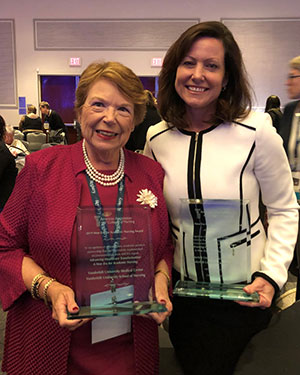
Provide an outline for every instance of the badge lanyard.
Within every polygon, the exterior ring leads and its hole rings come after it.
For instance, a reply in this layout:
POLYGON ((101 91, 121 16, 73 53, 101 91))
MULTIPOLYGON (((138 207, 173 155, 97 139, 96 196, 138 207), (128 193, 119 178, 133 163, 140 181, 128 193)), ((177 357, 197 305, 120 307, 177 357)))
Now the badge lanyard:
POLYGON ((120 244, 122 224, 123 220, 123 207, 125 187, 124 177, 118 184, 118 194, 115 209, 115 224, 112 239, 110 236, 108 226, 104 214, 104 212, 96 186, 96 184, 86 173, 86 176, 91 196, 95 210, 101 234, 103 241, 105 252, 108 257, 109 265, 109 270, 114 271, 114 260, 117 256, 118 250, 120 244))

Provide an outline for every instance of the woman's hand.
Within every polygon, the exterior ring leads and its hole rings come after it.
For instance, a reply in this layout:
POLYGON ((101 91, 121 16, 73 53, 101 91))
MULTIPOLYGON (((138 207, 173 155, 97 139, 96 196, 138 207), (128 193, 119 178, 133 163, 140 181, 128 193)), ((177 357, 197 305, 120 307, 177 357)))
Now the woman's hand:
POLYGON ((67 286, 55 281, 49 286, 47 294, 48 298, 52 305, 52 318, 57 321, 60 326, 69 330, 72 331, 78 328, 84 324, 92 319, 83 319, 67 320, 67 310, 71 313, 76 313, 80 310, 76 302, 73 290, 67 286))
POLYGON ((164 273, 160 272, 158 272, 155 276, 155 289, 156 301, 161 304, 162 304, 167 308, 167 312, 155 313, 151 313, 147 314, 149 315, 158 323, 156 324, 161 324, 171 313, 173 308, 172 304, 169 298, 168 287, 168 280, 164 273))
POLYGON ((257 277, 251 284, 247 285, 244 289, 245 292, 249 294, 256 292, 258 293, 260 298, 259 302, 242 302, 238 301, 237 304, 238 303, 243 306, 255 307, 259 307, 263 309, 270 307, 275 293, 275 289, 274 288, 268 281, 261 277, 257 277))
MULTIPOLYGON (((53 281, 49 286, 47 290, 47 300, 52 303, 52 318, 58 322, 60 326, 68 329, 72 331, 89 321, 90 319, 67 320, 67 310, 74 313, 78 312, 79 308, 76 302, 73 290, 67 286, 62 284, 57 281, 53 281)), ((39 275, 44 275, 38 287, 38 294, 42 299, 44 296, 44 290, 45 286, 51 277, 45 275, 45 271, 31 258, 28 256, 24 256, 22 266, 22 276, 27 289, 30 293, 32 288, 32 283, 35 277, 39 275)))

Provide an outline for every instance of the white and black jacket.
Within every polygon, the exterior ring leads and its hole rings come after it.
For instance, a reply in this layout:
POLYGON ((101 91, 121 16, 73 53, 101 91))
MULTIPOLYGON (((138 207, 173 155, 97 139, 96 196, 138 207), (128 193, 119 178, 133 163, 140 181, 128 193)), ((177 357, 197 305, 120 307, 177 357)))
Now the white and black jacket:
MULTIPOLYGON (((176 270, 180 272, 179 232, 180 222, 179 214, 181 198, 250 200, 251 230, 251 271, 253 275, 261 275, 272 283, 276 289, 281 288, 287 279, 287 270, 292 258, 298 230, 298 206, 295 196, 289 164, 282 145, 282 140, 271 123, 270 116, 263 113, 251 112, 249 116, 242 121, 221 124, 198 133, 170 127, 163 121, 149 128, 145 147, 144 154, 158 161, 165 171, 164 192, 170 216, 173 233, 176 243, 174 266, 176 270), (262 200, 267 208, 268 218, 268 233, 267 238, 259 216, 259 194, 261 190, 262 200)), ((206 275, 202 279, 209 280, 209 264, 206 270, 206 275)))

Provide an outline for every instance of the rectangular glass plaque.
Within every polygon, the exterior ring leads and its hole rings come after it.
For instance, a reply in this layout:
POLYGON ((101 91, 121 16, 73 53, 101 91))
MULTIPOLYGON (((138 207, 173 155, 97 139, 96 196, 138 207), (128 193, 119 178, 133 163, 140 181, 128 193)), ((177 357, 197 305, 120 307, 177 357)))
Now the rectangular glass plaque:
POLYGON ((166 311, 165 306, 157 303, 154 298, 154 265, 151 236, 150 215, 150 208, 146 206, 128 206, 123 208, 121 223, 116 219, 117 207, 104 208, 103 217, 97 218, 94 207, 78 208, 77 213, 77 252, 75 268, 76 281, 75 288, 76 300, 80 307, 79 313, 74 314, 68 313, 68 319, 79 319, 92 317, 143 314, 151 312, 161 312, 166 311), (108 236, 103 235, 106 227, 108 236))
POLYGON ((181 278, 177 283, 173 293, 178 296, 203 297, 217 299, 248 301, 259 301, 259 295, 255 293, 250 295, 243 291, 244 286, 251 280, 251 234, 249 201, 245 200, 181 199, 180 220, 180 246, 181 278))

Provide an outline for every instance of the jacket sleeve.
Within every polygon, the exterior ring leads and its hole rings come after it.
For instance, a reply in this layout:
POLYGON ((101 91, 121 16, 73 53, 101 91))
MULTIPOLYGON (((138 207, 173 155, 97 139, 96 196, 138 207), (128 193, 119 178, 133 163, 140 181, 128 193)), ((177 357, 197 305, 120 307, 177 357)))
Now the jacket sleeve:
POLYGON ((22 275, 22 263, 24 255, 28 253, 27 229, 31 198, 37 185, 36 180, 35 166, 31 164, 30 156, 26 160, 26 165, 17 177, 16 183, 13 191, 3 211, 0 216, 0 297, 4 311, 9 309, 12 305, 26 290, 22 275))
POLYGON ((255 159, 255 174, 259 182, 262 194, 262 198, 263 202, 267 208, 268 220, 268 233, 263 256, 260 263, 261 269, 259 271, 265 274, 277 283, 280 289, 285 282, 287 277, 287 270, 292 259, 298 231, 298 205, 295 196, 290 168, 287 157, 282 146, 282 140, 270 123, 266 122, 257 127, 255 159))

